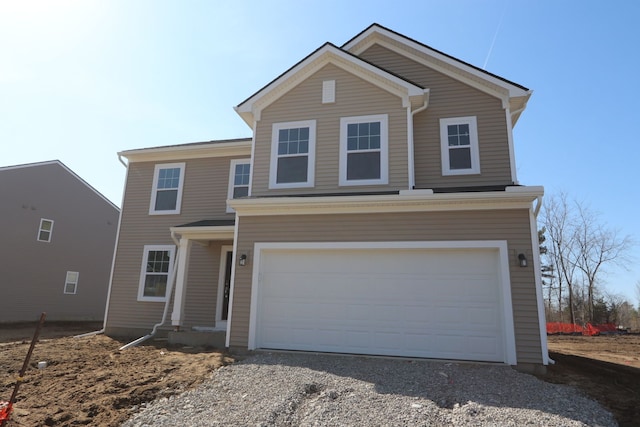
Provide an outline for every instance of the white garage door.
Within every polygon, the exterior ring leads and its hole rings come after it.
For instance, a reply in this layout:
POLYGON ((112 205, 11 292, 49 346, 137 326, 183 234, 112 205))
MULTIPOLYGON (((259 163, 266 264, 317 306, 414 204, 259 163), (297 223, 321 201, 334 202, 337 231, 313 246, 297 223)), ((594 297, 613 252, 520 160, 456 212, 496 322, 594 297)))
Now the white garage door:
POLYGON ((266 249, 260 252, 258 267, 259 271, 256 301, 255 348, 297 350, 505 362, 505 335, 499 251, 494 249, 266 249))

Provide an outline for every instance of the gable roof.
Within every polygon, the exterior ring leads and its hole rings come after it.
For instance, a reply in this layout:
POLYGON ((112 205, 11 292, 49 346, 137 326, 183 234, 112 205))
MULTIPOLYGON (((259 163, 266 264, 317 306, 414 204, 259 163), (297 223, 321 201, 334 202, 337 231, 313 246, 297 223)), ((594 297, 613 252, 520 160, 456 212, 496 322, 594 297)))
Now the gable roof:
POLYGON ((473 87, 503 100, 503 106, 511 109, 513 125, 516 122, 532 93, 528 88, 482 69, 387 28, 379 24, 374 23, 344 44, 341 48, 355 55, 359 55, 375 44, 382 46, 473 87))
POLYGON ((261 111, 321 68, 328 64, 332 64, 365 80, 401 98, 405 107, 419 108, 427 101, 429 90, 419 85, 360 58, 332 44, 327 42, 255 93, 235 107, 236 111, 251 128, 255 121, 260 119, 261 111))
POLYGON ((89 189, 119 212, 120 208, 103 195, 97 190, 59 160, 53 160, 49 161, 37 162, 32 163, 16 165, 10 166, 0 167, 0 174, 4 171, 19 169, 34 168, 47 166, 52 165, 56 165, 60 167, 67 172, 84 185, 89 189))

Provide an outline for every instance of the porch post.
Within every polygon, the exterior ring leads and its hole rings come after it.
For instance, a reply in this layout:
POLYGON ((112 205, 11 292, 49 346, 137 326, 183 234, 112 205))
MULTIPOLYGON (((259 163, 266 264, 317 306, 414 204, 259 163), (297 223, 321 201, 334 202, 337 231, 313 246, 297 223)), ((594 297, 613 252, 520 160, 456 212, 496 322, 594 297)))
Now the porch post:
POLYGON ((184 304, 186 292, 186 277, 188 269, 191 245, 192 243, 190 239, 184 237, 180 239, 178 252, 178 262, 175 287, 173 310, 171 317, 172 324, 175 328, 181 326, 183 318, 184 304))

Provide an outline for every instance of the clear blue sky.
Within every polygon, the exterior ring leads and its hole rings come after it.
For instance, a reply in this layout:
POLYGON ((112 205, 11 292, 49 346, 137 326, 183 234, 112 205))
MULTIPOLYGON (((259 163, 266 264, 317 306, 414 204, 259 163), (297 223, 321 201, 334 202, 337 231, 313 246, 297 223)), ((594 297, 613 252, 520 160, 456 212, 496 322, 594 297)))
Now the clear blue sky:
MULTIPOLYGON (((381 1, 168 1, 164 0, 56 1, 9 0, 0 2, 0 166, 59 159, 119 206, 126 172, 115 153, 129 149, 207 140, 250 136, 250 130, 232 108, 326 41, 341 45, 374 21, 465 61, 533 89, 534 93, 514 131, 519 181, 527 185, 545 185, 547 195, 562 191, 590 205, 607 225, 640 241, 640 136, 633 132, 640 121, 640 86, 637 81, 640 70, 640 1, 548 0, 512 1, 503 0, 381 1)), ((640 280, 640 247, 635 248, 628 272, 616 267, 607 278, 608 288, 638 303, 634 284, 640 280)))

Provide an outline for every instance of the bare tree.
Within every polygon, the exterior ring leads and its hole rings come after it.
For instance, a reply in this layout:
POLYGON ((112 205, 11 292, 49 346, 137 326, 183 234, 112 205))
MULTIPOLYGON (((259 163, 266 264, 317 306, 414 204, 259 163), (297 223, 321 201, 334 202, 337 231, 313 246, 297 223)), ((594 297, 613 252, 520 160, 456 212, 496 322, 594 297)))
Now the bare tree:
POLYGON ((575 324, 576 316, 575 309, 580 309, 580 317, 585 321, 594 321, 594 308, 597 286, 603 282, 602 276, 609 266, 618 266, 623 268, 633 243, 629 236, 622 236, 616 231, 610 229, 600 222, 599 216, 584 204, 576 201, 569 202, 566 194, 561 193, 557 196, 550 196, 545 200, 542 220, 548 237, 549 245, 547 253, 547 263, 553 268, 557 282, 558 308, 562 314, 563 288, 566 288, 570 322, 575 324))
POLYGON ((568 303, 570 322, 575 324, 574 301, 574 275, 577 263, 575 256, 575 228, 573 215, 568 205, 566 195, 562 193, 558 196, 552 196, 545 199, 542 220, 550 243, 547 249, 547 264, 551 266, 555 273, 554 278, 557 282, 557 292, 558 310, 562 321, 563 290, 566 286, 568 294, 568 303))

